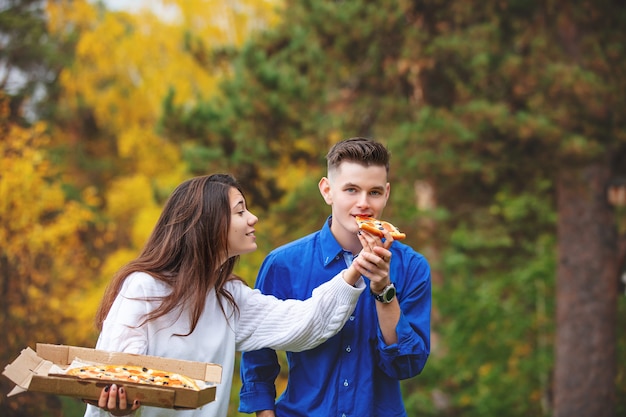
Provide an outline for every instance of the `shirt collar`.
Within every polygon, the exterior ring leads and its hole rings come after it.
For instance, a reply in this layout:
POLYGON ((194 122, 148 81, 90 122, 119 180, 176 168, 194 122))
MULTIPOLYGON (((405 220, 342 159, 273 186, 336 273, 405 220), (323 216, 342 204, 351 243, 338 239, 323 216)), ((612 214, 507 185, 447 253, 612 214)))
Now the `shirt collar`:
POLYGON ((337 241, 331 232, 330 227, 332 220, 332 216, 329 216, 322 229, 320 233, 320 243, 324 266, 326 266, 338 258, 343 261, 343 254, 344 250, 337 241))

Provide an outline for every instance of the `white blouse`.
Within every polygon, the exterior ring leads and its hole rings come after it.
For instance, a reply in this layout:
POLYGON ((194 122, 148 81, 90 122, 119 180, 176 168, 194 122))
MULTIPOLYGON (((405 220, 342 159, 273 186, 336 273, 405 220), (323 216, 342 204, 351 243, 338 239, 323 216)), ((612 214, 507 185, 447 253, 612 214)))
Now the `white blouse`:
MULTIPOLYGON (((216 400, 196 410, 178 410, 141 406, 135 415, 145 417, 162 416, 191 417, 223 417, 227 415, 234 368, 236 351, 250 351, 268 347, 276 350, 299 351, 314 348, 336 334, 343 326, 353 311, 357 301, 365 286, 362 277, 354 287, 344 281, 340 274, 315 289, 311 297, 305 301, 291 300, 280 300, 272 296, 264 295, 239 281, 229 281, 225 288, 232 294, 239 309, 238 314, 226 300, 222 302, 226 316, 221 310, 213 289, 207 296, 204 310, 193 333, 185 337, 175 335, 189 333, 189 315, 187 306, 138 327, 146 313, 155 309, 156 301, 145 300, 169 294, 170 287, 146 273, 133 273, 125 281, 105 321, 96 346, 97 349, 149 355, 217 364, 222 366, 222 380, 216 391, 216 400)), ((85 417, 106 416, 110 414, 96 407, 88 406, 85 417)))

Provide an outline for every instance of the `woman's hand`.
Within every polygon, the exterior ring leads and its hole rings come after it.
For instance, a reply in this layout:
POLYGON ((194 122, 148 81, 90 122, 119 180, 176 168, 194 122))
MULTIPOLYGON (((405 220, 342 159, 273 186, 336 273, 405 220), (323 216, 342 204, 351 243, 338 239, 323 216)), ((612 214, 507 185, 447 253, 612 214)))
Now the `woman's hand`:
POLYGON ((370 288, 373 292, 378 293, 382 291, 390 282, 389 273, 391 254, 389 248, 394 241, 389 232, 383 230, 384 239, 373 235, 364 231, 360 231, 358 236, 364 249, 355 257, 352 264, 344 275, 344 279, 353 286, 361 275, 366 276, 370 281, 370 288))
POLYGON ((361 274, 367 277, 370 281, 370 290, 375 293, 380 293, 390 282, 389 272, 392 253, 389 249, 394 240, 388 231, 384 229, 384 239, 373 235, 364 231, 360 231, 359 236, 363 249, 359 255, 355 260, 357 269, 361 274))
POLYGON ((106 411, 115 416, 123 416, 131 414, 140 407, 140 402, 136 399, 132 402, 132 406, 128 408, 129 403, 126 395, 126 391, 123 386, 118 388, 116 384, 104 387, 97 402, 95 401, 84 400, 85 402, 98 407, 106 411))

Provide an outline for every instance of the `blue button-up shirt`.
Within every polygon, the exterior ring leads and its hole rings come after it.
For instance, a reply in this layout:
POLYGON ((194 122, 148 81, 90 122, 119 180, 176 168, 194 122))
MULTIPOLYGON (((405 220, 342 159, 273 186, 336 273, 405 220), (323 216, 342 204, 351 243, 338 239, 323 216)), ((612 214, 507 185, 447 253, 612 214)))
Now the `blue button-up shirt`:
MULTIPOLYGON (((276 353, 269 349, 243 353, 241 367, 242 388, 240 395, 240 411, 250 413, 256 411, 275 408, 277 417, 297 416, 308 417, 387 417, 406 416, 399 381, 419 374, 424 367, 430 352, 430 329, 431 291, 430 268, 425 258, 405 244, 394 242, 391 247, 392 255, 390 277, 395 286, 402 313, 397 328, 398 344, 385 345, 378 323, 374 298, 367 292, 362 295, 353 314, 339 333, 314 349, 300 353, 287 352, 289 371, 288 386, 275 404, 276 391, 274 382, 280 370, 276 353)), ((345 253, 330 231, 330 217, 321 230, 274 250, 266 258, 260 270, 256 285, 262 292, 284 299, 307 299, 316 287, 330 279, 346 267, 345 253)))

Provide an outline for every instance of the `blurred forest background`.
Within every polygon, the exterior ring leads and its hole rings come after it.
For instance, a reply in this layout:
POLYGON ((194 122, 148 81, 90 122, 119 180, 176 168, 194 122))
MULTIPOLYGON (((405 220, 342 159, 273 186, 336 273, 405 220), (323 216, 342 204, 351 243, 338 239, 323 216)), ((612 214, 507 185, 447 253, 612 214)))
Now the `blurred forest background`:
MULTIPOLYGON (((329 212, 317 190, 317 181, 324 173, 326 151, 335 141, 357 135, 377 138, 392 150, 391 201, 384 215, 408 234, 407 243, 427 256, 433 268, 432 355, 422 375, 402 383, 409 416, 626 417, 626 134, 626 8, 620 0, 575 1, 555 0, 404 0, 376 2, 365 0, 166 0, 150 2, 151 9, 113 10, 92 1, 0 1, 0 325, 0 368, 13 360, 23 348, 41 342, 94 347, 97 336, 92 319, 105 286, 116 269, 135 256, 152 229, 164 201, 176 185, 192 176, 216 172, 233 172, 245 186, 251 210, 261 218, 257 228, 259 251, 243 257, 237 271, 253 286, 258 267, 269 249, 318 229, 329 212)), ((0 415, 5 416, 78 416, 85 407, 79 400, 31 393, 6 398, 12 384, 0 377, 0 415)), ((233 386, 230 416, 237 416, 238 386, 233 386)))

